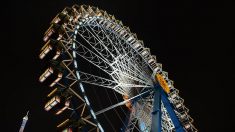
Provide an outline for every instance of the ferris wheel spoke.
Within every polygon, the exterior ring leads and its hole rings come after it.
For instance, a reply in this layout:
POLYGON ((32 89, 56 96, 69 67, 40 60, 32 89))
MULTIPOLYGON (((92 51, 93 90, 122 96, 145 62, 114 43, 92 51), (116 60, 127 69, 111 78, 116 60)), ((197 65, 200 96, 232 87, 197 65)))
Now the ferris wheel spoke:
POLYGON ((129 57, 124 56, 120 59, 118 59, 120 60, 116 62, 116 65, 120 67, 119 69, 122 69, 125 73, 127 72, 136 77, 147 82, 151 81, 150 80, 148 74, 146 74, 145 75, 144 70, 138 68, 133 61, 127 58, 129 57))
POLYGON ((120 69, 123 71, 124 71, 134 74, 139 74, 137 73, 141 74, 139 76, 143 75, 145 77, 146 74, 145 74, 143 70, 142 72, 140 71, 144 69, 137 68, 135 65, 135 62, 133 65, 133 61, 129 59, 127 59, 129 58, 125 56, 121 56, 117 58, 116 57, 115 63, 114 61, 111 65, 115 68, 120 69))
POLYGON ((139 54, 140 53, 135 50, 129 45, 128 45, 132 50, 127 51, 127 52, 129 55, 130 59, 134 61, 136 65, 137 64, 140 68, 141 66, 141 69, 143 69, 145 73, 149 75, 150 73, 151 75, 151 71, 150 68, 147 63, 146 60, 139 55, 139 54))
MULTIPOLYGON (((112 37, 113 36, 111 35, 115 33, 112 33, 107 34, 107 30, 108 32, 107 28, 106 30, 102 27, 104 26, 98 26, 101 27, 102 31, 105 32, 105 33, 107 37, 107 39, 108 37, 111 42, 112 42, 113 46, 114 44, 117 45, 117 44, 121 46, 117 47, 120 49, 126 49, 127 51, 124 50, 126 55, 127 53, 125 52, 131 52, 131 51, 134 52, 134 51, 129 45, 124 42, 120 43, 120 40, 121 39, 117 39, 116 35, 115 37, 112 37), (115 40, 114 42, 113 38, 119 41, 118 43, 115 43, 115 40), (125 48, 121 45, 125 45, 123 44, 127 45, 127 48, 125 48), (112 40, 110 40, 110 38, 112 38, 112 40)), ((136 59, 136 56, 135 56, 132 58, 136 59)), ((99 24, 97 22, 96 20, 96 24, 99 24)), ((128 56, 131 58, 132 56, 128 56)), ((134 53, 130 54, 132 55, 134 53)), ((94 23, 93 25, 95 25, 94 23)), ((109 42, 108 44, 110 44, 109 42)), ((134 55, 136 55, 135 53, 134 55)))
POLYGON ((125 88, 146 88, 151 87, 151 85, 141 84, 137 85, 130 83, 132 82, 120 83, 116 82, 108 79, 97 76, 87 73, 79 71, 80 77, 82 82, 95 85, 107 88, 114 89, 115 89, 115 87, 119 86, 125 88))
POLYGON ((139 67, 136 69, 141 69, 141 71, 142 71, 147 75, 149 75, 150 71, 147 69, 149 69, 147 64, 143 61, 140 55, 138 55, 138 54, 130 45, 124 44, 122 45, 126 45, 125 49, 129 49, 126 51, 126 55, 125 57, 132 61, 132 63, 136 65, 137 66, 139 67))
POLYGON ((80 71, 78 71, 80 75, 80 78, 82 82, 95 85, 108 88, 112 88, 111 89, 117 85, 118 84, 114 81, 104 78, 97 76, 87 73, 80 71))
POLYGON ((127 83, 130 82, 134 82, 138 84, 138 83, 140 84, 144 84, 150 86, 153 84, 149 83, 147 82, 149 81, 144 81, 140 79, 135 77, 136 76, 132 76, 128 74, 126 74, 126 73, 119 70, 117 70, 113 72, 112 71, 111 75, 115 81, 119 82, 117 83, 123 82, 127 83))
POLYGON ((149 85, 136 85, 131 83, 127 84, 129 83, 121 83, 117 84, 121 87, 126 88, 148 88, 152 86, 149 85))
POLYGON ((101 57, 107 61, 108 62, 112 61, 112 60, 114 57, 113 53, 112 53, 108 50, 106 46, 104 46, 103 42, 98 39, 94 33, 92 34, 90 30, 91 29, 89 29, 85 26, 83 26, 78 29, 78 34, 93 48, 99 55, 101 57))
POLYGON ((113 43, 111 42, 108 43, 110 44, 106 43, 105 44, 105 39, 107 39, 107 36, 101 35, 95 32, 99 32, 100 31, 96 31, 95 27, 93 27, 89 25, 89 27, 88 25, 89 29, 86 27, 89 32, 96 38, 99 43, 96 46, 98 47, 94 47, 101 52, 105 52, 103 54, 105 55, 102 55, 106 58, 110 58, 109 60, 111 63, 118 54, 116 52, 115 54, 111 47, 107 47, 109 46, 113 43))
MULTIPOLYGON (((95 112, 96 117, 97 116, 112 109, 116 108, 116 107, 124 105, 128 102, 135 99, 140 98, 142 98, 140 97, 150 93, 152 90, 151 88, 150 90, 148 90, 139 94, 128 99, 113 105, 103 109, 99 111, 95 112)), ((85 119, 87 119, 91 118, 90 114, 89 116, 85 117, 85 119)))
MULTIPOLYGON (((120 54, 126 54, 126 50, 129 50, 124 47, 125 42, 123 41, 125 40, 122 40, 118 39, 116 34, 115 33, 111 31, 109 34, 110 34, 110 38, 113 42, 114 45, 120 54)), ((106 30, 102 27, 101 25, 102 30, 106 30)))
POLYGON ((109 63, 104 60, 104 59, 100 57, 95 53, 86 47, 82 44, 75 40, 76 45, 75 49, 76 53, 77 54, 86 60, 91 63, 98 68, 109 74, 110 72, 111 74, 112 70, 109 63))
MULTIPOLYGON (((111 29, 106 28, 108 27, 104 25, 107 23, 99 24, 97 20, 96 21, 92 21, 95 23, 90 23, 94 26, 98 25, 98 26, 108 39, 109 41, 105 43, 110 44, 114 44, 111 46, 115 47, 112 49, 115 49, 117 53, 118 52, 120 54, 126 54, 125 52, 131 49, 125 49, 123 46, 123 44, 125 44, 124 40, 120 40, 112 30, 110 32, 109 30, 111 29)), ((125 28, 121 27, 122 30, 125 28)), ((110 21, 109 23, 111 23, 110 21)))
POLYGON ((119 49, 118 51, 119 47, 116 47, 116 45, 113 40, 114 39, 112 35, 114 33, 110 32, 108 34, 107 30, 104 29, 103 26, 100 25, 97 21, 97 19, 93 19, 95 20, 89 22, 89 26, 96 27, 100 30, 97 30, 99 31, 93 30, 97 32, 94 32, 94 33, 100 36, 102 36, 103 39, 101 39, 107 47, 111 47, 109 49, 112 51, 110 52, 115 52, 116 54, 116 55, 121 53, 119 51, 119 49))
MULTIPOLYGON (((116 91, 117 90, 116 87, 122 87, 122 89, 135 88, 146 88, 151 87, 151 85, 143 84, 136 85, 131 83, 132 82, 121 83, 115 82, 115 81, 104 78, 91 74, 80 71, 75 71, 79 73, 80 77, 81 78, 77 80, 84 83, 85 83, 94 85, 99 86, 106 88, 113 89, 116 91)), ((73 77, 70 73, 66 78, 73 80, 74 76, 73 77)), ((123 93, 120 91, 118 91, 118 93, 123 93)))
POLYGON ((120 56, 116 58, 115 62, 114 62, 110 65, 117 66, 115 67, 121 70, 126 72, 135 74, 135 73, 134 69, 131 68, 134 68, 130 66, 132 65, 128 65, 129 63, 127 62, 132 60, 128 60, 128 58, 124 55, 125 56, 120 56))
POLYGON ((112 69, 114 69, 113 67, 112 69))
POLYGON ((122 62, 117 60, 112 64, 110 65, 112 66, 114 70, 111 74, 111 76, 112 76, 114 80, 118 81, 122 81, 120 80, 124 81, 127 80, 125 81, 131 80, 145 84, 147 84, 151 85, 151 82, 147 79, 149 78, 134 76, 138 73, 132 72, 131 70, 127 70, 131 67, 127 68, 126 66, 122 66, 126 64, 122 64, 122 62))
POLYGON ((98 40, 102 42, 103 43, 101 43, 103 47, 111 53, 112 57, 114 57, 118 55, 119 54, 120 54, 118 50, 114 45, 113 41, 111 39, 111 33, 107 34, 107 32, 104 32, 104 31, 100 25, 98 24, 90 24, 95 21, 97 20, 95 19, 91 20, 93 21, 89 21, 89 23, 87 27, 89 27, 90 28, 92 32, 91 32, 98 40))

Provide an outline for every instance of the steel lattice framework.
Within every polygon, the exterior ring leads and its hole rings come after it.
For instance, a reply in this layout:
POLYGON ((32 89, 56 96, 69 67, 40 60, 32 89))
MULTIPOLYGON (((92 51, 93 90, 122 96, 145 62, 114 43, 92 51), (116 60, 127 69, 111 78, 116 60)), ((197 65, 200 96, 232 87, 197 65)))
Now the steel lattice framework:
POLYGON ((53 100, 49 101, 45 107, 46 111, 54 108, 53 107, 62 102, 63 97, 66 101, 65 106, 56 113, 58 114, 69 108, 72 112, 70 118, 61 123, 58 128, 68 124, 68 128, 72 128, 76 127, 81 130, 85 125, 88 131, 104 131, 101 123, 97 120, 97 116, 109 110, 126 104, 131 103, 130 111, 127 117, 127 121, 122 130, 130 132, 136 129, 140 131, 162 131, 166 132, 183 131, 197 131, 192 124, 193 120, 188 114, 188 109, 183 105, 184 100, 179 96, 179 92, 173 85, 173 81, 168 78, 168 73, 162 70, 162 65, 157 63, 156 56, 150 54, 150 48, 145 48, 143 41, 137 39, 137 35, 132 33, 129 28, 123 25, 121 21, 115 19, 115 17, 98 8, 84 5, 75 5, 71 8, 66 8, 53 19, 51 23, 51 27, 46 31, 44 39, 46 43, 39 56, 42 59, 48 60, 47 57, 50 52, 54 51, 49 67, 39 78, 40 82, 44 82, 48 78, 56 74, 55 79, 48 86, 56 88, 47 97, 57 96, 60 99, 52 98, 53 100), (110 89, 123 96, 129 97, 118 103, 100 110, 101 111, 94 111, 91 106, 89 98, 86 94, 86 89, 83 84, 88 84, 110 89), (83 71, 79 69, 79 57, 91 64, 102 72, 104 76, 100 76, 96 74, 83 71), (70 120, 75 113, 77 118, 70 120), (152 124, 160 124, 157 128, 152 124), (72 102, 79 102, 77 104, 72 102))

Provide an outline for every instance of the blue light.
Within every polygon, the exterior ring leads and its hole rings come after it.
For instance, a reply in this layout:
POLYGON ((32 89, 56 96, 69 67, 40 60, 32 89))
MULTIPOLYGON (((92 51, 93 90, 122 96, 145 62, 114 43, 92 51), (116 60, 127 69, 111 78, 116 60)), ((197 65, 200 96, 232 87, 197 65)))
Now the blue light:
POLYGON ((143 132, 148 132, 147 128, 144 122, 141 121, 139 124, 140 130, 143 132))

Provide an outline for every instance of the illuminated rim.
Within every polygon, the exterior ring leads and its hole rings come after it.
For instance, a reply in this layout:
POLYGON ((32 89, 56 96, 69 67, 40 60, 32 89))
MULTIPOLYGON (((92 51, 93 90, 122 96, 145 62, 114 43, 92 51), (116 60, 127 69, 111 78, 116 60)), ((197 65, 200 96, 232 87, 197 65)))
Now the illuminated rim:
MULTIPOLYGON (((102 127, 98 121, 95 114, 93 110, 90 106, 90 103, 85 93, 85 90, 82 83, 80 81, 79 86, 79 87, 82 93, 85 100, 85 102, 87 105, 91 114, 93 119, 96 123, 101 132, 105 132, 104 131, 102 127)), ((75 69, 78 69, 78 65, 76 59, 77 58, 76 55, 75 51, 76 45, 73 41, 72 47, 73 49, 73 53, 72 53, 74 60, 74 65, 75 69)), ((75 40, 76 39, 77 31, 79 27, 78 25, 75 30, 73 39, 75 40)), ((76 75, 78 79, 80 79, 80 75, 78 71, 76 71, 76 75)))

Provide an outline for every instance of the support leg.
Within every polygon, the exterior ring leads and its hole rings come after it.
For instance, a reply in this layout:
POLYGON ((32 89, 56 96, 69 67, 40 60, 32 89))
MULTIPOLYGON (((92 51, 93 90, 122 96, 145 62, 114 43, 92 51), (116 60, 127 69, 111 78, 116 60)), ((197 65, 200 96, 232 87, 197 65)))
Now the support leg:
POLYGON ((151 132, 161 132, 161 94, 160 90, 161 90, 159 86, 155 86, 154 89, 155 90, 154 97, 153 107, 152 118, 151 132))

